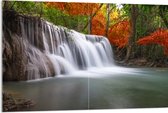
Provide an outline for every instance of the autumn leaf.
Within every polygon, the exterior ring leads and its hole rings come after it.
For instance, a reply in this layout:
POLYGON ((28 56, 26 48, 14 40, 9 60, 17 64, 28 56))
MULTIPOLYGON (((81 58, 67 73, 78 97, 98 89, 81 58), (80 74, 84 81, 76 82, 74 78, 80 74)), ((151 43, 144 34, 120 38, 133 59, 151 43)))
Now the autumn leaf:
POLYGON ((100 11, 102 10, 98 11, 97 15, 94 16, 92 20, 92 33, 91 31, 92 34, 101 35, 105 35, 106 24, 106 20, 105 16, 104 16, 102 11, 100 11))
POLYGON ((109 30, 109 34, 108 36, 110 43, 118 47, 118 48, 122 48, 126 46, 128 44, 128 40, 130 36, 130 25, 129 20, 125 20, 121 21, 111 26, 109 30))
POLYGON ((168 30, 166 29, 160 29, 162 28, 159 29, 152 33, 148 36, 143 37, 138 40, 137 42, 139 45, 143 45, 156 44, 161 45, 164 49, 165 56, 166 55, 168 55, 168 30))
POLYGON ((89 15, 95 12, 98 8, 100 4, 96 3, 76 3, 60 2, 48 2, 45 4, 49 7, 53 7, 63 11, 68 14, 71 15, 89 15))

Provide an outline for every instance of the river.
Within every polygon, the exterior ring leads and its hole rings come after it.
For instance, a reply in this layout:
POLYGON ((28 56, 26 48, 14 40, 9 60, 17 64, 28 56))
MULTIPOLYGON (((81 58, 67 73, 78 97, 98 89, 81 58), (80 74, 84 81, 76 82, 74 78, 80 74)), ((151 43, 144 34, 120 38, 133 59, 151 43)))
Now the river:
POLYGON ((69 75, 58 75, 57 77, 37 80, 16 82, 3 82, 3 90, 8 92, 12 92, 28 99, 32 99, 35 103, 35 106, 30 109, 25 109, 28 110, 74 110, 81 109, 79 110, 90 109, 102 109, 125 108, 139 108, 162 107, 168 107, 168 68, 129 68, 119 67, 113 66, 115 67, 97 68, 92 68, 86 71, 77 71, 69 75))

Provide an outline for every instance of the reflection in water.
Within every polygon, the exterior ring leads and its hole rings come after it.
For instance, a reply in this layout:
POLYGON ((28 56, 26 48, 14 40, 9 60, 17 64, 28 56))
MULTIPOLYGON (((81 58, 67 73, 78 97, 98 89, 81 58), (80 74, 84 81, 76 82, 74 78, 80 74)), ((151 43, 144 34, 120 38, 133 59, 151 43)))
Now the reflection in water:
POLYGON ((126 68, 110 67, 105 68, 91 68, 86 71, 77 71, 69 75, 60 75, 54 78, 50 78, 42 80, 31 81, 27 82, 5 82, 3 86, 4 90, 12 92, 17 92, 27 98, 34 100, 36 104, 31 110, 50 110, 83 109, 103 109, 110 108, 108 109, 117 108, 128 108, 151 107, 168 107, 168 96, 167 98, 168 92, 168 70, 163 68, 149 69, 126 68))

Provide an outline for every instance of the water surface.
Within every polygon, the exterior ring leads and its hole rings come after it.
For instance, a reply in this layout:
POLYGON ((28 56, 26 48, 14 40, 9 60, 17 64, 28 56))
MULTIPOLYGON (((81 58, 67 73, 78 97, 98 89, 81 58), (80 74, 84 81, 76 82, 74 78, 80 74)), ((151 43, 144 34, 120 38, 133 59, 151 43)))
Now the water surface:
POLYGON ((73 73, 69 75, 60 75, 56 77, 42 80, 31 81, 27 82, 3 82, 3 89, 9 92, 13 92, 19 95, 28 99, 32 99, 36 103, 34 107, 27 110, 58 110, 91 109, 102 109, 125 108, 137 108, 160 107, 168 107, 168 68, 130 68, 109 67, 105 68, 93 68, 86 71, 78 71, 73 73))

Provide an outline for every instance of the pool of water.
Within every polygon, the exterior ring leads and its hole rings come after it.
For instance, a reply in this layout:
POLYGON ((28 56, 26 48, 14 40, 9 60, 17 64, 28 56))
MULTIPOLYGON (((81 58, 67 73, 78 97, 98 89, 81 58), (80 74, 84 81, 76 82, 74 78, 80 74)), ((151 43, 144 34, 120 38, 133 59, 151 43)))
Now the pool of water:
POLYGON ((168 68, 133 68, 111 67, 107 67, 105 68, 92 68, 86 71, 78 71, 68 75, 60 75, 56 77, 39 80, 30 81, 22 82, 3 82, 3 90, 14 93, 17 95, 24 97, 28 99, 32 99, 35 103, 35 106, 30 109, 25 110, 73 110, 96 109, 102 109, 125 108, 139 108, 162 107, 168 107, 168 68))

